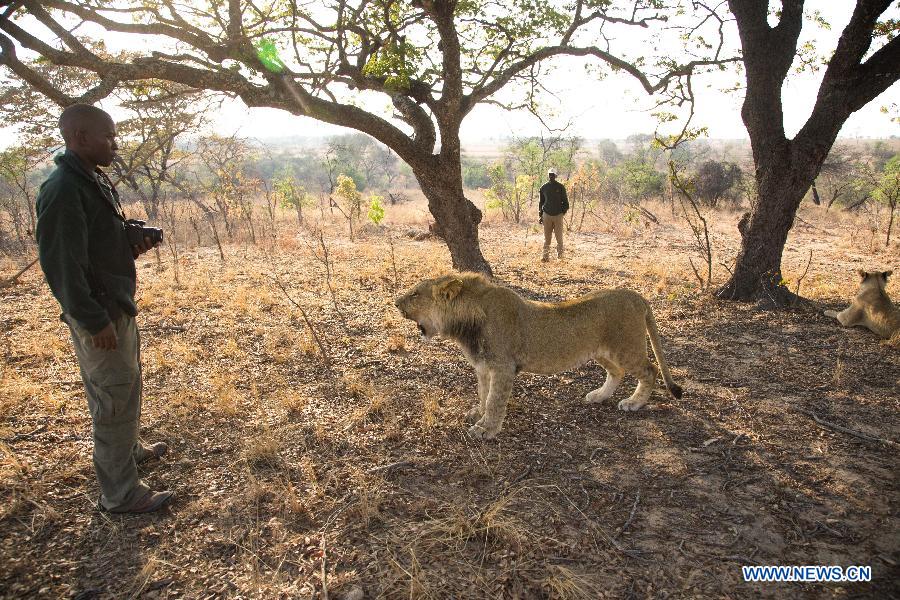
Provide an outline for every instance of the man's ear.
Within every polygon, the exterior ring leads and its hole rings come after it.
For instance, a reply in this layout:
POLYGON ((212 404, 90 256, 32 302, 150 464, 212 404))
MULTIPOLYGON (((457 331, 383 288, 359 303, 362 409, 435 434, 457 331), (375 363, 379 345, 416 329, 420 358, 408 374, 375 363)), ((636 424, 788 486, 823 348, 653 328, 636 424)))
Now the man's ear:
POLYGON ((463 286, 463 281, 458 278, 452 278, 435 286, 433 293, 436 300, 438 299, 443 300, 448 302, 453 300, 460 292, 463 286))
POLYGON ((862 281, 866 281, 864 280, 866 279, 868 274, 865 270, 861 269, 860 269, 857 271, 862 281))

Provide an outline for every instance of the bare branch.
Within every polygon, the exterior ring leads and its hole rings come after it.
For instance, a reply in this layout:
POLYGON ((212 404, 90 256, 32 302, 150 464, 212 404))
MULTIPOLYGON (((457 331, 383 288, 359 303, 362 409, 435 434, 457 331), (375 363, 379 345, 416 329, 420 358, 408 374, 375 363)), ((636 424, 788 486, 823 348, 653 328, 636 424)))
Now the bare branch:
POLYGON ((638 66, 597 47, 578 47, 557 46, 543 48, 512 65, 500 73, 489 83, 474 91, 467 97, 466 106, 470 108, 503 88, 511 79, 537 63, 558 56, 570 56, 595 57, 609 64, 615 70, 623 70, 637 79, 647 93, 652 94, 666 89, 673 79, 691 74, 699 67, 708 66, 717 66, 740 61, 738 57, 714 60, 695 60, 674 68, 653 83, 649 78, 638 66))
POLYGON ((16 75, 60 106, 67 106, 76 102, 74 98, 58 90, 46 79, 36 71, 28 67, 18 59, 14 43, 7 36, 0 34, 0 63, 8 66, 16 75))

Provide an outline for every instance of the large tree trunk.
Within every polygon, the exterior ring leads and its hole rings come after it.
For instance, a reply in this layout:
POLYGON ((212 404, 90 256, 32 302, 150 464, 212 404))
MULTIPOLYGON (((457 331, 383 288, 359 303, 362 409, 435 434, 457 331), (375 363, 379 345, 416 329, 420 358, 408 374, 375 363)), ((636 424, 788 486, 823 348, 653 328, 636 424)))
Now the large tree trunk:
POLYGON ((482 218, 482 213, 464 194, 462 184, 461 167, 459 163, 453 164, 452 158, 434 156, 435 161, 427 165, 418 165, 413 169, 422 190, 428 201, 429 210, 435 219, 438 231, 446 242, 450 251, 453 267, 458 270, 479 272, 491 275, 491 268, 481 252, 479 241, 478 226, 482 218))
POLYGON ((783 283, 781 268, 782 254, 799 205, 813 181, 821 161, 815 156, 799 156, 793 152, 790 143, 777 143, 767 148, 767 153, 759 160, 756 174, 758 195, 748 219, 739 228, 742 238, 742 246, 731 278, 716 294, 719 298, 743 301, 759 301, 770 307, 788 306, 798 299, 783 283))
POLYGON ((746 224, 741 251, 738 256, 732 277, 717 293, 718 298, 745 301, 760 300, 770 305, 783 306, 791 304, 795 298, 782 283, 781 262, 783 250, 798 206, 807 190, 786 186, 760 195, 759 201, 746 224))

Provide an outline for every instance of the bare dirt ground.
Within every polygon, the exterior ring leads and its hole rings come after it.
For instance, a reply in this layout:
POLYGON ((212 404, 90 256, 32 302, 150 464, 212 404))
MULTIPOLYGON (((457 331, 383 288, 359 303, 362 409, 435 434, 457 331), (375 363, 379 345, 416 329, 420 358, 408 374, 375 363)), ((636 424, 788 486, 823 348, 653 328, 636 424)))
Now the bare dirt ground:
MULTIPOLYGON (((519 376, 504 430, 495 442, 475 442, 466 437, 463 416, 475 397, 475 376, 451 342, 424 343, 392 305, 398 290, 447 268, 447 251, 438 240, 413 241, 398 223, 351 241, 333 225, 324 234, 333 268, 330 292, 313 236, 283 228, 277 242, 256 247, 227 246, 225 264, 213 248, 186 248, 176 284, 171 259, 140 258, 139 279, 145 377, 144 438, 170 441, 172 453, 141 471, 151 486, 175 488, 178 500, 160 515, 114 516, 97 513, 89 419, 66 331, 38 269, 0 295, 0 596, 12 598, 757 598, 888 598, 900 594, 900 490, 898 486, 900 352, 864 330, 843 330, 820 309, 842 307, 855 291, 854 268, 897 268, 897 248, 872 250, 876 237, 855 219, 807 209, 792 234, 784 263, 792 290, 813 252, 801 290, 815 306, 777 313, 715 300, 699 290, 688 265, 691 233, 658 206, 663 225, 624 224, 620 214, 570 239, 571 259, 542 266, 535 232, 490 221, 482 227, 483 245, 499 279, 533 298, 562 299, 601 287, 627 286, 649 297, 662 331, 666 356, 686 396, 677 402, 657 391, 647 410, 621 413, 614 404, 632 392, 629 378, 608 405, 586 405, 581 398, 603 380, 597 364, 553 377, 519 376), (871 584, 747 584, 739 567, 753 564, 872 565, 871 584), (301 315, 270 278, 276 277, 311 320, 332 364, 329 370, 301 315), (815 423, 812 414, 825 421, 887 442, 871 441, 815 423)), ((727 264, 737 247, 736 214, 722 213, 714 233, 718 259, 727 264)))

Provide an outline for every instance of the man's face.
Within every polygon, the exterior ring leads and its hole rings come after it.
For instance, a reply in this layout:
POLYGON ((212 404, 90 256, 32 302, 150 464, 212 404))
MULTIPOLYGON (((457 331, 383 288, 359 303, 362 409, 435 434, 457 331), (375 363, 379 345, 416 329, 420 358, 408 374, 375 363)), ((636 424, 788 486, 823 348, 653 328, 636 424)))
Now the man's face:
POLYGON ((76 134, 80 151, 86 159, 100 166, 108 167, 112 162, 118 147, 116 141, 116 126, 112 119, 101 117, 87 121, 76 134))

